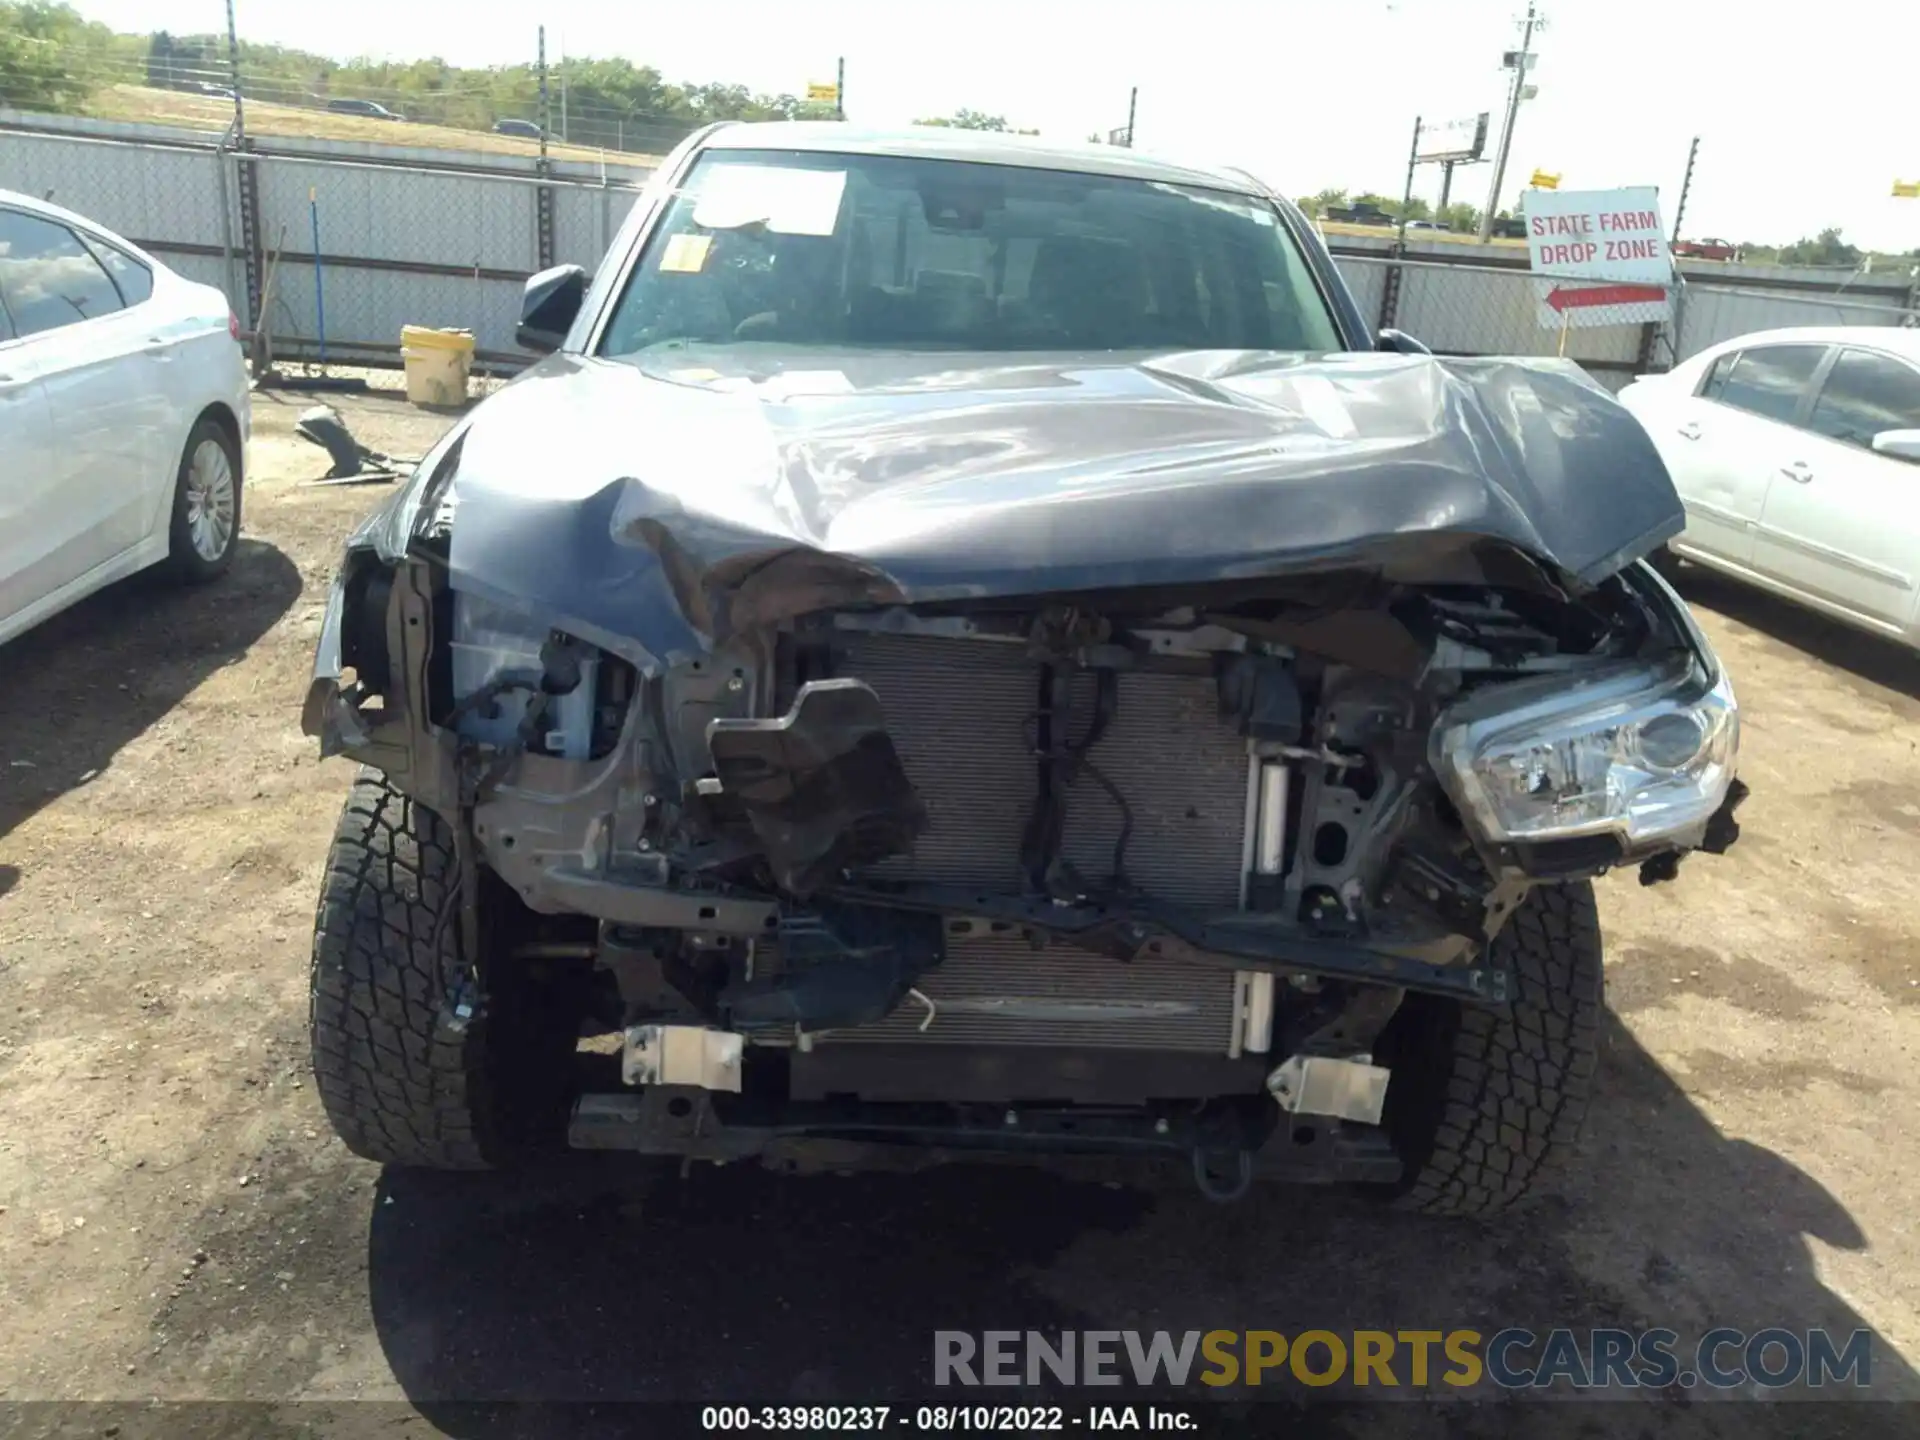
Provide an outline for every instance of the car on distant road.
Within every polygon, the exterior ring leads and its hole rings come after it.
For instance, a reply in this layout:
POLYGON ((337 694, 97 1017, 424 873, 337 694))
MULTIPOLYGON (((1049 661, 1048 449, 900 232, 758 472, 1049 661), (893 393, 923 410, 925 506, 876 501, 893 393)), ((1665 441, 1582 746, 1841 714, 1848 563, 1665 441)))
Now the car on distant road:
POLYGON ((1673 243, 1671 250, 1675 257, 1700 259, 1719 262, 1731 262, 1739 259, 1739 247, 1730 241, 1709 238, 1696 241, 1680 240, 1673 243))
POLYGON ((0 525, 0 644, 112 581, 162 563, 185 582, 207 581, 229 568, 239 531, 244 463, 250 423, 249 386, 236 319, 223 292, 180 276, 129 241, 63 208, 0 190, 0 525))
POLYGON ((1324 213, 1325 219, 1336 222, 1370 226, 1389 226, 1395 223, 1394 217, 1376 205, 1365 201, 1349 206, 1328 206, 1324 213))
POLYGON ((1619 399, 1644 425, 1660 451, 1688 513, 1685 532, 1668 543, 1671 554, 1733 575, 1864 630, 1920 645, 1920 355, 1920 331, 1891 327, 1796 327, 1726 339, 1663 375, 1641 377, 1624 388, 1619 399))
POLYGON ((337 98, 328 100, 326 108, 332 112, 400 122, 406 120, 406 116, 394 112, 375 102, 354 98, 337 98))
POLYGON ((538 140, 543 134, 542 128, 535 122, 516 118, 503 118, 496 121, 493 127, 494 133, 538 140))

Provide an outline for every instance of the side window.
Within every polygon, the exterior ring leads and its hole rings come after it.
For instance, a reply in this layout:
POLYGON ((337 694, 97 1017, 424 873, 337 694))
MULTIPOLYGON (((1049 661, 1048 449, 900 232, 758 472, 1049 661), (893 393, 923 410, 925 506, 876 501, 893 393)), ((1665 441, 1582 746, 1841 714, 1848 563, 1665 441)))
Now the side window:
POLYGON ((0 288, 20 336, 26 337, 123 309, 121 298, 108 274, 69 228, 43 218, 0 208, 0 288))
POLYGON ((81 234, 82 241, 110 275, 126 307, 130 308, 150 298, 153 286, 152 274, 146 266, 115 246, 97 237, 81 234))
POLYGON ((1715 360, 1707 372, 1698 392, 1702 398, 1720 399, 1724 390, 1728 376, 1735 362, 1739 357, 1739 352, 1735 351, 1722 355, 1715 360))
POLYGON ((1729 370, 1719 391, 1711 397, 1719 402, 1769 419, 1791 423, 1807 390, 1826 353, 1825 345, 1778 345, 1742 350, 1729 370))
POLYGON ((1893 357, 1856 349, 1844 349, 1827 377, 1809 420, 1809 427, 1817 433, 1867 448, 1875 435, 1885 430, 1920 429, 1920 371, 1893 357))

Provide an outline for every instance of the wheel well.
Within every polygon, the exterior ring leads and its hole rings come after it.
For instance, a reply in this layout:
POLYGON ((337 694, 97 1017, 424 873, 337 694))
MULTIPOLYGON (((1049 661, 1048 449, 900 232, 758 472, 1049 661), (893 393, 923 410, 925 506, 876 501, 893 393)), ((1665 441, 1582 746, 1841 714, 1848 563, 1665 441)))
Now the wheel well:
POLYGON ((195 419, 194 429, 204 420, 211 420, 224 431, 232 443, 236 464, 236 480, 244 483, 245 447, 242 443, 238 418, 225 403, 217 401, 205 407, 195 419))

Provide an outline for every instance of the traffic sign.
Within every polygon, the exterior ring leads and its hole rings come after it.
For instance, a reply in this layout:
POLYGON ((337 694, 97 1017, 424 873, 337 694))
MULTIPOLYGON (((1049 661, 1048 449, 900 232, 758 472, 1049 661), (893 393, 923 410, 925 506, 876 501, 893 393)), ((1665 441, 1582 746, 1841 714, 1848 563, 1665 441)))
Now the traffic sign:
POLYGON ((1535 188, 1550 190, 1557 190, 1562 177, 1560 173, 1552 173, 1537 169, 1532 174, 1529 184, 1535 188))
POLYGON ((1657 191, 1651 186, 1599 191, 1528 190, 1521 196, 1532 270, 1539 278, 1535 283, 1539 324, 1556 329, 1663 321, 1669 316, 1672 263, 1659 210, 1657 191))
POLYGON ((809 102, 835 104, 839 98, 839 86, 835 83, 826 83, 810 82, 807 87, 807 98, 809 102))

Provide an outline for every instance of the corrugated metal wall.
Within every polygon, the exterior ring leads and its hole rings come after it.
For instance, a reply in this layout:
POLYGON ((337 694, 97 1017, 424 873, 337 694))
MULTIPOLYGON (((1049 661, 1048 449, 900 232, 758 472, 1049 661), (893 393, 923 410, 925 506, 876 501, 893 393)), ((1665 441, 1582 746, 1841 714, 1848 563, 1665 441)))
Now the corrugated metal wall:
MULTIPOLYGON (((217 149, 212 136, 162 128, 0 111, 0 187, 51 198, 133 238, 191 278, 221 286, 245 315, 239 168, 249 166, 258 177, 261 246, 293 257, 280 266, 266 317, 278 351, 309 353, 320 334, 308 195, 318 202, 326 336, 331 356, 392 360, 403 324, 472 328, 478 349, 510 367, 520 362, 512 340, 522 279, 540 266, 537 177, 531 158, 346 142, 273 140, 251 158, 217 149)), ((1560 335, 1540 322, 1529 272, 1485 263, 1485 252, 1429 241, 1411 241, 1401 263, 1385 236, 1333 236, 1338 265, 1369 321, 1381 317, 1396 262, 1400 273, 1391 322, 1444 353, 1553 355, 1560 335)), ((1734 334, 1794 324, 1912 324, 1904 279, 1689 263, 1676 350, 1681 359, 1734 334)), ((550 169, 552 262, 596 266, 651 171, 566 162, 550 169)), ((1639 363, 1640 326, 1571 330, 1566 353, 1616 389, 1639 363)))

